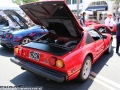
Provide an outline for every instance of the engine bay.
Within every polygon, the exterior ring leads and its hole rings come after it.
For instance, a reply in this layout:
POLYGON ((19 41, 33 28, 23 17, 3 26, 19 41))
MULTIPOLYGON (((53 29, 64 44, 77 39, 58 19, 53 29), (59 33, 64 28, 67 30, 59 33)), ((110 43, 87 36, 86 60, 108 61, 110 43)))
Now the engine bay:
POLYGON ((69 37, 57 36, 50 34, 46 34, 48 35, 44 35, 35 41, 36 42, 47 44, 52 45, 58 47, 69 49, 72 49, 73 48, 79 43, 80 39, 78 38, 69 37))

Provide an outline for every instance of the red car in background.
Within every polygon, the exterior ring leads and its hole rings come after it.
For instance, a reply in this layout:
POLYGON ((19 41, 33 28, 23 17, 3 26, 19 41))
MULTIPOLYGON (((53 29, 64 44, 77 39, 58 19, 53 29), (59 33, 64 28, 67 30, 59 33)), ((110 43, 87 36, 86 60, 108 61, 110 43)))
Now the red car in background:
POLYGON ((15 47, 14 48, 14 57, 10 58, 11 61, 16 64, 22 67, 22 69, 27 70, 34 73, 46 78, 59 82, 68 81, 72 80, 76 78, 77 81, 84 82, 88 79, 92 66, 93 63, 98 60, 99 57, 105 53, 103 52, 110 53, 111 49, 113 37, 109 34, 102 34, 99 32, 91 28, 87 27, 82 28, 77 20, 64 1, 60 0, 62 1, 44 1, 32 3, 20 6, 27 15, 33 20, 35 24, 44 25, 49 31, 50 32, 33 41, 27 44, 23 45, 19 45, 15 47))
POLYGON ((87 20, 85 22, 86 27, 87 26, 95 24, 99 24, 97 21, 87 20))
MULTIPOLYGON (((102 33, 105 32, 105 24, 101 24, 97 22, 94 22, 90 20, 87 20, 85 24, 86 24, 87 27, 91 27, 95 29, 96 30, 97 30, 102 33)), ((113 31, 112 32, 112 33, 116 33, 116 26, 115 26, 113 31)))

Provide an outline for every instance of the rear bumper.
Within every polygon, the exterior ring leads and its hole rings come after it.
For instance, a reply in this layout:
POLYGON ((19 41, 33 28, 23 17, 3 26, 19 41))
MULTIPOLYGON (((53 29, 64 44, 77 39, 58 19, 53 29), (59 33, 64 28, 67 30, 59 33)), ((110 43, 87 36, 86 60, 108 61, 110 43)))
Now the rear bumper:
POLYGON ((9 59, 11 60, 11 61, 16 64, 29 71, 39 75, 46 78, 59 82, 62 82, 67 80, 67 75, 63 73, 53 70, 50 69, 39 65, 37 65, 33 63, 20 59, 20 58, 13 57, 9 59))
POLYGON ((9 48, 14 48, 14 46, 19 45, 19 42, 13 42, 13 40, 5 39, 0 39, 0 44, 9 48))

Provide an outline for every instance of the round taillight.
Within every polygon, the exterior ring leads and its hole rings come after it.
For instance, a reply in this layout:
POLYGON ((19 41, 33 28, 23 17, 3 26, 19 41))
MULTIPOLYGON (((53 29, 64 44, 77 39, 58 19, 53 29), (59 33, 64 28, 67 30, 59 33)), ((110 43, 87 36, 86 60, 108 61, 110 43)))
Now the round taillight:
POLYGON ((57 60, 56 62, 56 66, 59 68, 63 68, 64 66, 64 64, 62 60, 57 60))
POLYGON ((14 49, 14 53, 17 54, 18 54, 18 49, 19 51, 18 47, 15 47, 14 49))
POLYGON ((14 37, 12 36, 11 34, 9 37, 10 39, 14 37))
POLYGON ((6 38, 10 37, 8 36, 10 35, 6 34, 6 38))
POLYGON ((56 58, 55 57, 51 57, 49 60, 49 64, 53 66, 56 64, 56 58))

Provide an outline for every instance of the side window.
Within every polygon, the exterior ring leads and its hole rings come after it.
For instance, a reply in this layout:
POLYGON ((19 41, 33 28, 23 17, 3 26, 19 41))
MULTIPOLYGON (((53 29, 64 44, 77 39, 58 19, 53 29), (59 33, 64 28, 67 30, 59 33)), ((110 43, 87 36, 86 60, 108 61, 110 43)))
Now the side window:
POLYGON ((102 39, 102 37, 99 33, 94 30, 90 30, 89 33, 95 41, 102 39))
POLYGON ((93 38, 91 37, 89 33, 87 35, 86 42, 84 43, 89 44, 93 42, 94 42, 93 38))

